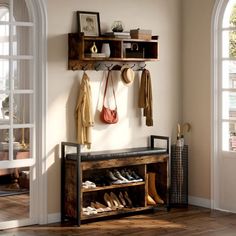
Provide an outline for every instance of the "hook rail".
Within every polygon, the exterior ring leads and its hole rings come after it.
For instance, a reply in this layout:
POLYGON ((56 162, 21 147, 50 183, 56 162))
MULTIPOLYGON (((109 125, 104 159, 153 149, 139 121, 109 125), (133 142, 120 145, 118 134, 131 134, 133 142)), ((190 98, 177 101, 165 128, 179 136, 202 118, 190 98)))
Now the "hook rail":
POLYGON ((119 65, 121 64, 109 64, 99 63, 94 65, 94 69, 97 71, 104 70, 102 71, 106 70, 111 71, 111 70, 118 71, 116 70, 121 70, 122 66, 125 66, 126 65, 133 69, 134 71, 138 71, 142 70, 146 68, 146 64, 145 64, 142 66, 138 64, 133 63, 135 64, 132 65, 126 64, 119 65))

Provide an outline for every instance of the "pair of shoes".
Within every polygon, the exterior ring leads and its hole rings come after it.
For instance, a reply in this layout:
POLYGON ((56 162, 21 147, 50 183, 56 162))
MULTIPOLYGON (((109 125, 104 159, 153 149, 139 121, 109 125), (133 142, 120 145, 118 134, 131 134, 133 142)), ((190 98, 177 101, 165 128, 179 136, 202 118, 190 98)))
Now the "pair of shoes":
POLYGON ((110 180, 112 184, 123 184, 124 182, 120 179, 116 177, 112 171, 107 170, 107 175, 110 180))
POLYGON ((138 176, 134 170, 132 170, 128 169, 127 172, 128 172, 130 176, 134 178, 134 182, 139 182, 144 180, 139 176, 138 176))
POLYGON ((95 208, 99 214, 100 213, 107 212, 113 210, 109 207, 106 207, 106 206, 98 202, 91 202, 91 207, 95 208))
POLYGON ((104 200, 108 206, 109 207, 113 210, 121 209, 124 208, 124 204, 123 206, 117 197, 112 191, 110 194, 110 195, 107 193, 104 194, 104 200))
POLYGON ((130 174, 127 170, 123 169, 121 171, 122 176, 123 176, 130 182, 135 182, 135 178, 132 176, 130 174))
POLYGON ((125 182, 131 183, 132 182, 139 182, 144 180, 136 174, 134 170, 128 169, 122 169, 120 172, 116 170, 115 171, 115 176, 121 179, 123 178, 125 182))
POLYGON ((107 175, 111 181, 112 184, 121 184, 135 182, 143 181, 143 179, 136 174, 135 171, 131 170, 122 169, 121 171, 114 169, 113 171, 107 170, 107 175))
MULTIPOLYGON (((148 186, 148 194, 147 203, 150 203, 154 201, 157 204, 164 204, 164 202, 158 194, 156 188, 155 179, 156 181, 156 173, 152 172, 148 173, 147 172, 148 186)), ((149 204, 152 205, 156 205, 154 204, 149 204)))
POLYGON ((88 189, 89 188, 96 188, 96 184, 92 182, 87 180, 88 181, 83 182, 82 184, 82 188, 88 189))
POLYGON ((92 207, 89 206, 85 208, 82 208, 82 214, 85 215, 94 215, 98 213, 96 209, 92 207))
POLYGON ((128 207, 133 207, 132 201, 131 200, 127 192, 128 191, 124 191, 123 195, 121 191, 119 195, 120 199, 122 199, 122 203, 125 202, 125 206, 128 207))
POLYGON ((101 186, 101 187, 105 186, 109 186, 110 184, 110 182, 106 176, 102 175, 97 175, 95 176, 94 176, 91 178, 96 185, 97 186, 101 186))
POLYGON ((124 177, 116 168, 113 172, 115 177, 120 180, 124 183, 129 183, 129 180, 124 177))
POLYGON ((124 207, 127 207, 127 204, 126 203, 123 195, 121 191, 119 194, 119 198, 121 202, 124 207))

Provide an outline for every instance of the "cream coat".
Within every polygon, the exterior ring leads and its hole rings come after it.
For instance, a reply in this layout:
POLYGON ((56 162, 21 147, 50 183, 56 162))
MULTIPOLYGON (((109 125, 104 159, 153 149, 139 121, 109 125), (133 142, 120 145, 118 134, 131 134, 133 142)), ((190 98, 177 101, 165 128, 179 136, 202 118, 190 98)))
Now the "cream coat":
POLYGON ((76 109, 76 115, 75 113, 77 124, 77 143, 87 145, 87 148, 90 148, 92 139, 91 134, 93 125, 94 127, 94 120, 92 103, 91 90, 89 82, 89 78, 85 72, 84 72, 80 86, 79 91, 78 99, 76 109))

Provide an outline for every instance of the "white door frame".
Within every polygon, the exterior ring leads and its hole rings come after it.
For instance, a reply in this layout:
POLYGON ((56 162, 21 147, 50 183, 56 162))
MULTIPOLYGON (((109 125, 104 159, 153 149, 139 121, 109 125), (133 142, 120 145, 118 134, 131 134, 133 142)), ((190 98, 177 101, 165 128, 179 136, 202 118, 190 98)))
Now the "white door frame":
POLYGON ((30 14, 34 14, 36 34, 35 37, 35 42, 37 46, 35 54, 35 72, 37 95, 36 128, 37 140, 36 151, 35 149, 36 157, 36 171, 35 180, 30 182, 30 190, 31 188, 30 198, 32 197, 35 201, 30 203, 31 209, 30 220, 15 220, 7 222, 2 222, 0 228, 3 229, 16 227, 23 226, 31 224, 45 224, 48 222, 47 203, 47 183, 46 160, 47 155, 46 152, 46 135, 47 113, 47 15, 46 0, 26 0, 28 5, 31 10, 30 14))
POLYGON ((219 65, 220 61, 220 57, 221 47, 220 45, 222 45, 219 29, 220 24, 219 23, 223 17, 223 13, 222 9, 225 8, 229 0, 216 0, 215 5, 213 10, 211 26, 211 43, 212 47, 211 60, 211 69, 212 67, 211 74, 211 208, 223 211, 227 211, 220 208, 219 187, 220 180, 219 165, 219 145, 219 138, 221 134, 219 134, 219 118, 218 120, 219 113, 220 103, 219 105, 218 97, 214 94, 219 94, 218 90, 219 90, 219 74, 222 72, 219 65))
POLYGON ((39 142, 37 146, 38 148, 36 151, 38 157, 37 161, 38 169, 37 183, 38 187, 38 191, 37 195, 39 201, 34 203, 34 208, 37 212, 33 215, 38 215, 37 223, 42 224, 48 223, 47 200, 47 182, 46 159, 47 155, 46 150, 46 135, 47 113, 47 13, 46 0, 38 0, 34 1, 35 13, 37 14, 36 19, 37 23, 36 28, 38 30, 37 41, 38 49, 37 58, 38 60, 36 64, 37 66, 37 74, 36 78, 38 78, 38 90, 40 99, 39 104, 38 120, 37 121, 38 131, 36 132, 39 136, 39 142))
POLYGON ((212 17, 211 32, 212 51, 211 64, 212 71, 211 80, 211 208, 216 210, 219 206, 218 191, 218 187, 217 181, 219 176, 218 169, 217 161, 215 161, 218 155, 218 132, 217 134, 218 126, 218 103, 217 98, 215 95, 218 91, 218 65, 219 61, 218 54, 219 48, 218 50, 219 45, 218 40, 219 39, 218 34, 218 25, 221 7, 224 0, 216 0, 214 8, 212 17))

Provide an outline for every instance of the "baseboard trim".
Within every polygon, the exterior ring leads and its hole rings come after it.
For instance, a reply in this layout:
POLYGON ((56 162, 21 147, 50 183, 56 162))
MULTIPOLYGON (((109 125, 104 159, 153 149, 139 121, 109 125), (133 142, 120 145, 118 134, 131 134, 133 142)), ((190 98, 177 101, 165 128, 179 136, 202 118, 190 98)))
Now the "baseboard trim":
POLYGON ((48 224, 60 222, 61 220, 61 214, 59 213, 54 213, 52 214, 48 214, 48 224))
POLYGON ((203 207, 207 208, 211 208, 211 200, 209 199, 201 198, 192 196, 188 196, 189 204, 192 205, 203 207))

